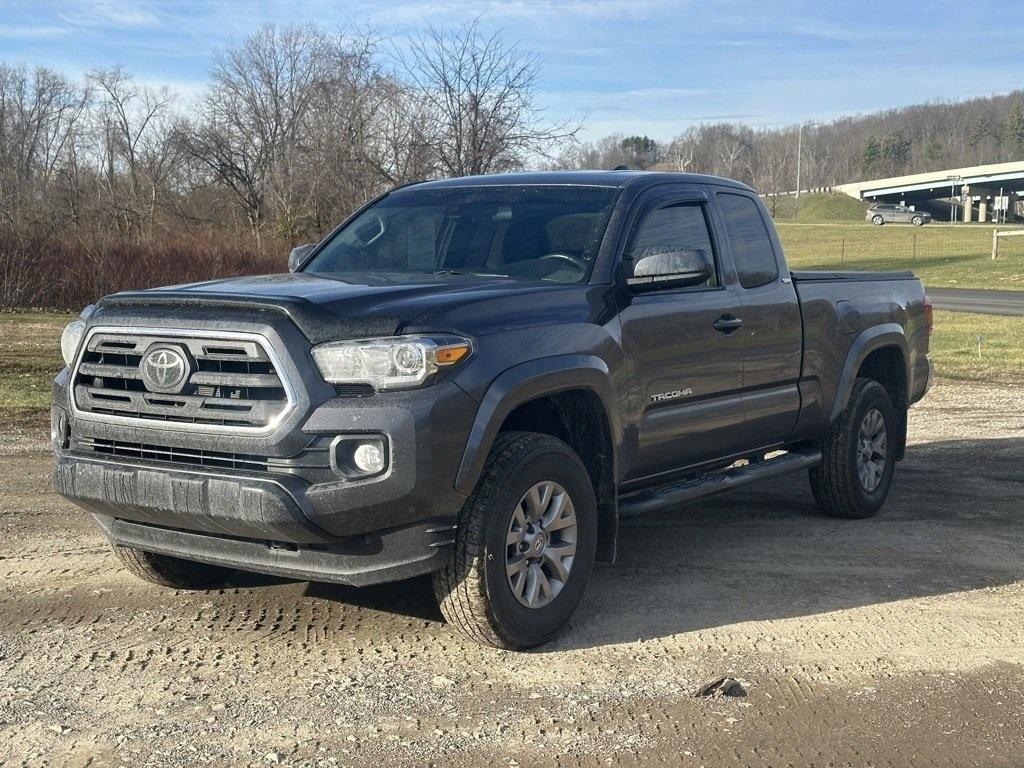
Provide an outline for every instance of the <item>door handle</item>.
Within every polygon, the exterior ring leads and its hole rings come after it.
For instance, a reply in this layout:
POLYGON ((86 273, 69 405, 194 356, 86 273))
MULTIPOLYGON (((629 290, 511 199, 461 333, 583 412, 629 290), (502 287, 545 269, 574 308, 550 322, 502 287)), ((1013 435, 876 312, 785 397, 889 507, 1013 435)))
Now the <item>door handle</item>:
POLYGON ((716 320, 713 324, 714 328, 725 335, 729 335, 733 333, 741 327, 743 323, 742 319, 726 314, 716 320))

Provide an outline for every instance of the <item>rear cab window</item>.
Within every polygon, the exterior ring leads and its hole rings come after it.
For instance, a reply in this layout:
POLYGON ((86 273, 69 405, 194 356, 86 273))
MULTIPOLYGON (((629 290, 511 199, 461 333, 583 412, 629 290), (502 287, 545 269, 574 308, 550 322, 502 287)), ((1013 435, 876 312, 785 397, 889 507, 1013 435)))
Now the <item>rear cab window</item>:
POLYGON ((747 289, 756 288, 774 282, 779 276, 778 262, 773 244, 759 206, 751 197, 730 193, 718 193, 717 198, 727 236, 729 240, 740 284, 747 289))

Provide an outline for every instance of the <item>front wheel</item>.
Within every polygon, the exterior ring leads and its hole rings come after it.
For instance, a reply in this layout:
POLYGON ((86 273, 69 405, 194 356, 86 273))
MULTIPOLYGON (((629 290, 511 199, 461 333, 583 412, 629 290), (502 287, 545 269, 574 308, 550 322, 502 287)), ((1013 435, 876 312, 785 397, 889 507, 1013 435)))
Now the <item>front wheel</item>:
POLYGON ((190 561, 171 556, 149 552, 133 548, 113 545, 113 552, 124 568, 138 578, 165 587, 190 590, 216 589, 226 586, 236 571, 211 564, 190 561))
POLYGON ((520 649, 537 645, 549 639, 568 621, 579 604, 593 568, 597 537, 597 506, 591 480, 579 457, 563 442, 547 435, 523 432, 499 434, 478 485, 460 513, 455 546, 446 566, 434 575, 434 591, 446 621, 473 640, 499 648, 520 649))
POLYGON ((879 226, 884 225, 884 218, 880 215, 874 215, 871 221, 874 225, 879 226))
POLYGON ((922 226, 924 222, 923 218, 919 216, 912 217, 911 223, 915 226, 922 226))
POLYGON ((896 413, 886 390, 877 382, 867 379, 856 379, 847 406, 822 444, 822 463, 809 471, 813 495, 820 509, 830 516, 845 518, 867 518, 877 513, 887 499, 895 469, 897 424, 896 413))

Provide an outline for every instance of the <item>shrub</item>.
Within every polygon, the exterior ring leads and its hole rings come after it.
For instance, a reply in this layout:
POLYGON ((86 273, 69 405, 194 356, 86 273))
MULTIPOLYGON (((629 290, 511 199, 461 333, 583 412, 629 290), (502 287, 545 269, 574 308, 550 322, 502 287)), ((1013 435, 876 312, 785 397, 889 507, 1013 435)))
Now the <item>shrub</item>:
POLYGON ((202 281, 235 275, 260 274, 285 271, 287 262, 287 245, 265 245, 265 252, 261 255, 250 240, 219 235, 176 234, 163 237, 156 236, 142 242, 56 237, 0 230, 0 309, 35 308, 77 310, 105 295, 118 291, 202 281))

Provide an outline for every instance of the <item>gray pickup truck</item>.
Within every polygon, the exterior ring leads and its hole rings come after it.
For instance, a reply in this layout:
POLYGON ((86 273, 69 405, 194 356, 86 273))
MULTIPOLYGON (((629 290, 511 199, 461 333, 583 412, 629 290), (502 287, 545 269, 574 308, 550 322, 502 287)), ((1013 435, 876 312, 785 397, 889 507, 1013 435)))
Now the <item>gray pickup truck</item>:
POLYGON ((826 515, 866 518, 882 507, 905 449, 908 408, 929 389, 931 309, 920 282, 909 273, 790 272, 769 216, 755 192, 734 181, 694 175, 622 171, 535 173, 435 181, 399 188, 369 203, 318 243, 292 251, 291 272, 108 295, 67 327, 61 342, 67 366, 54 381, 52 420, 56 488, 93 515, 129 572, 174 588, 217 588, 241 569, 300 579, 364 585, 431 574, 443 616, 467 636, 499 647, 522 648, 542 643, 564 625, 580 601, 596 561, 613 562, 622 517, 678 509, 686 502, 790 472, 808 471, 814 496, 826 515))

